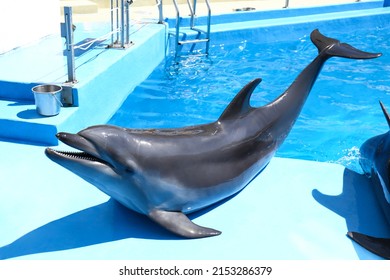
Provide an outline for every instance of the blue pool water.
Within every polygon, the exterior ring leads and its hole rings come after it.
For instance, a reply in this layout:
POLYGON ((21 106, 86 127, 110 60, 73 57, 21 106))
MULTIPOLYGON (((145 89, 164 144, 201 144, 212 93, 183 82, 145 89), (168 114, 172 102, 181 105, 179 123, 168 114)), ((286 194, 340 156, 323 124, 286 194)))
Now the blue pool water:
MULTIPOLYGON (((318 54, 308 35, 292 41, 261 44, 254 37, 240 42, 223 42, 212 45, 209 56, 196 56, 182 57, 177 64, 169 57, 152 73, 148 79, 135 89, 111 119, 110 124, 136 128, 155 128, 178 127, 211 122, 217 119, 227 105, 241 88, 252 79, 260 76, 263 80, 251 99, 252 106, 261 106, 273 100, 287 88, 301 71, 318 54)), ((324 34, 350 44, 360 49, 375 52, 382 52, 384 56, 374 60, 350 60, 339 58, 332 58, 325 65, 292 131, 278 152, 276 156, 339 163, 355 171, 361 172, 358 162, 360 145, 368 138, 387 131, 387 125, 378 103, 380 99, 390 108, 390 28, 374 28, 341 33, 337 31, 324 34)))

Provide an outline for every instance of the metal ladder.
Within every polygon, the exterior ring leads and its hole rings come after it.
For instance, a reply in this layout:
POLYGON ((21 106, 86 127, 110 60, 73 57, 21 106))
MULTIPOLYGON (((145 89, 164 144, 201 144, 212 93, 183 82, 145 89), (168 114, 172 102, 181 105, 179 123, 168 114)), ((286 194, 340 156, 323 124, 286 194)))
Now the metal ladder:
POLYGON ((210 5, 209 0, 205 0, 207 7, 208 12, 206 30, 198 29, 200 28, 195 27, 196 17, 196 10, 197 0, 191 0, 186 0, 190 11, 190 29, 194 31, 199 32, 198 33, 195 39, 190 39, 188 40, 184 39, 180 40, 180 13, 178 4, 177 0, 173 0, 174 5, 176 10, 175 43, 175 56, 177 57, 180 53, 183 45, 188 44, 206 43, 205 54, 207 55, 209 51, 210 36, 211 14, 211 9, 210 5), (205 38, 199 38, 204 34, 205 38))

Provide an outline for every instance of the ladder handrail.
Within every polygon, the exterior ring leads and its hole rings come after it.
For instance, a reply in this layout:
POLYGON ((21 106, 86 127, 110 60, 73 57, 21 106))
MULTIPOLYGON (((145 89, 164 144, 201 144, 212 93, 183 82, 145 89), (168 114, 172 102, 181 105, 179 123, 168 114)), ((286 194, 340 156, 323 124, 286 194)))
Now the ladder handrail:
MULTIPOLYGON (((196 9, 197 0, 192 0, 192 4, 191 5, 191 0, 187 0, 187 2, 190 12, 191 19, 190 20, 190 29, 207 35, 205 39, 200 39, 190 40, 186 43, 206 42, 206 54, 208 54, 209 48, 209 43, 211 27, 211 7, 209 1, 210 0, 205 0, 208 12, 207 17, 207 30, 202 30, 195 27, 196 9)), ((173 0, 173 2, 176 12, 176 23, 175 27, 176 33, 175 44, 176 42, 175 50, 176 54, 174 55, 177 55, 179 51, 179 46, 183 44, 186 41, 180 41, 179 39, 180 27, 180 11, 179 6, 177 2, 177 0, 173 0)))
MULTIPOLYGON (((210 0, 205 0, 208 10, 207 27, 207 38, 210 39, 211 25, 211 7, 209 1, 210 0)), ((209 49, 209 41, 206 45, 206 53, 208 53, 209 49)))
POLYGON ((195 16, 196 2, 196 0, 193 0, 194 8, 192 6, 190 0, 187 0, 187 2, 190 12, 191 17, 190 24, 191 28, 193 28, 195 24, 195 19, 194 21, 195 16))
MULTIPOLYGON (((195 25, 196 9, 197 0, 193 0, 193 4, 191 6, 191 1, 189 0, 187 0, 187 3, 189 7, 190 11, 191 18, 191 22, 190 25, 192 29, 195 25)), ((205 0, 205 1, 207 8, 208 11, 207 18, 208 16, 207 25, 209 27, 211 22, 210 17, 211 19, 211 7, 209 1, 210 0, 205 0)))
POLYGON ((177 55, 179 46, 179 41, 180 23, 180 13, 177 1, 175 0, 173 0, 174 5, 176 10, 176 23, 175 27, 176 31, 175 42, 175 52, 177 55))

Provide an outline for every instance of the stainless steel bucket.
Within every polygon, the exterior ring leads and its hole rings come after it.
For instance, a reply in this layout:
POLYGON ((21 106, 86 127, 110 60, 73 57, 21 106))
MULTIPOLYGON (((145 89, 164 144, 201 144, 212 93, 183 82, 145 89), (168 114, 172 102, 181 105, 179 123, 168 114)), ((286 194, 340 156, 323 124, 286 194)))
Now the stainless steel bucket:
POLYGON ((54 116, 59 114, 62 105, 61 102, 61 97, 62 87, 58 85, 52 85, 48 84, 46 85, 39 85, 32 88, 32 92, 34 93, 35 103, 37 111, 40 115, 47 116, 54 116))

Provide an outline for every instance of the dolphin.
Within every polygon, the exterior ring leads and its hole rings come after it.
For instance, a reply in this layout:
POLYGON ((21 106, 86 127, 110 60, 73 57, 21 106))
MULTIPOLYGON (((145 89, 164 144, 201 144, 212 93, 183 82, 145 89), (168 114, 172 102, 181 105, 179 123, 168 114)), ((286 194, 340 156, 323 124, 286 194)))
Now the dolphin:
POLYGON ((318 55, 299 75, 286 91, 269 104, 256 108, 250 105, 251 95, 262 79, 254 79, 242 88, 216 121, 207 124, 169 129, 131 129, 108 125, 100 125, 89 127, 75 134, 62 132, 56 135, 58 140, 82 152, 62 152, 47 147, 46 154, 50 159, 75 173, 127 207, 148 217, 166 229, 180 236, 188 238, 199 238, 219 235, 221 231, 197 225, 188 218, 186 214, 199 210, 238 193, 265 168, 290 131, 298 116, 325 61, 332 56, 360 59, 376 58, 382 54, 364 52, 331 38, 323 36, 317 29, 311 33, 311 39, 318 49, 318 55))
MULTIPOLYGON (((364 142, 360 149, 360 164, 364 172, 370 179, 380 205, 388 222, 390 223, 390 130, 388 132, 371 138, 364 142)), ((370 236, 356 232, 347 232, 348 236, 367 249, 383 258, 390 259, 390 238, 382 238, 370 236)), ((390 116, 382 102, 380 102, 380 105, 390 128, 390 116)))

